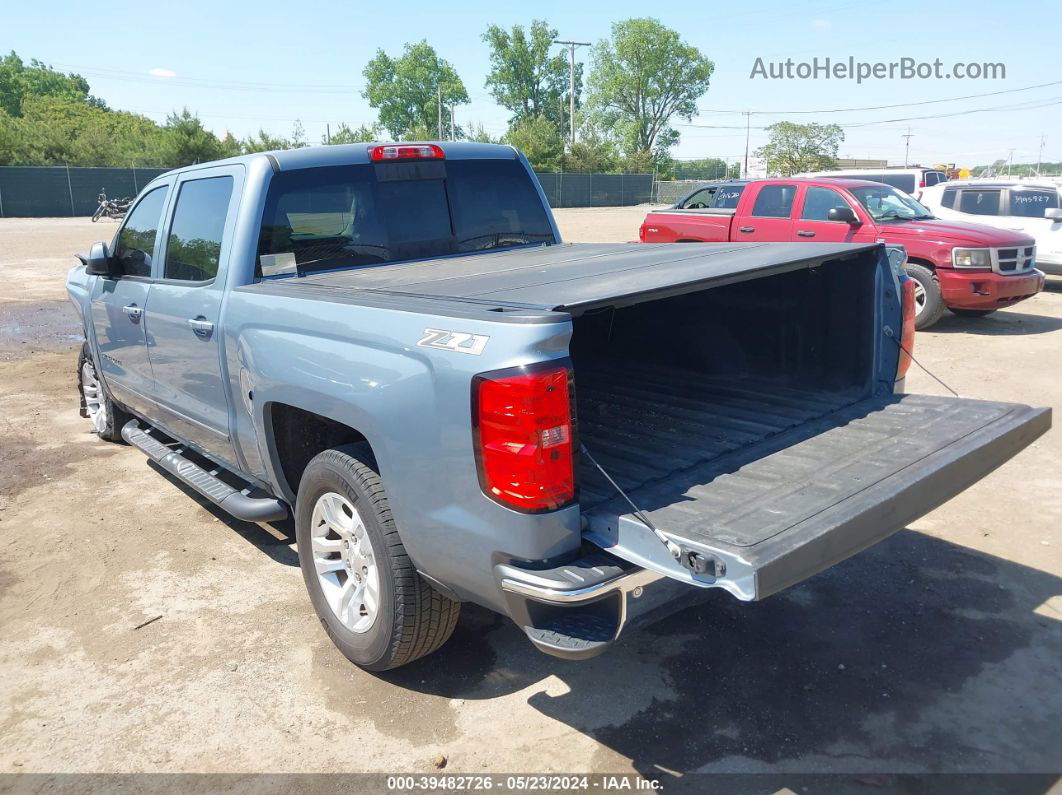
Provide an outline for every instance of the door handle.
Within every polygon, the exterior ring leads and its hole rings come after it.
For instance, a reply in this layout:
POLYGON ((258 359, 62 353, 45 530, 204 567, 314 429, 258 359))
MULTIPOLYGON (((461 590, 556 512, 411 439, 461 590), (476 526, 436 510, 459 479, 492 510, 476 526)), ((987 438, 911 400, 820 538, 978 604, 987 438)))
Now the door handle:
POLYGON ((755 231, 755 227, 745 226, 739 228, 739 231, 743 233, 751 233, 755 231))
POLYGON ((187 322, 197 336, 205 339, 210 337, 213 331, 214 327, 213 323, 200 316, 196 318, 187 320, 187 322))
POLYGON ((129 317, 131 321, 135 323, 139 321, 143 314, 143 309, 139 308, 134 302, 133 304, 127 305, 122 308, 122 311, 129 317))
POLYGON ((816 233, 814 231, 806 230, 798 230, 796 235, 803 237, 814 237, 816 233))

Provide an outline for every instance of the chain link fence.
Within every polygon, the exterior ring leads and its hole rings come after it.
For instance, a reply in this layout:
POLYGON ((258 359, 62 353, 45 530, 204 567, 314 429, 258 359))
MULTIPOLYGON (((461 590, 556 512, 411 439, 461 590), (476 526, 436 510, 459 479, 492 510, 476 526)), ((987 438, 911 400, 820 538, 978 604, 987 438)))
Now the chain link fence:
POLYGON ((76 167, 7 166, 0 168, 0 217, 58 217, 91 216, 98 206, 98 194, 103 190, 109 198, 135 197, 147 183, 169 169, 102 168, 76 167))
MULTIPOLYGON (((169 169, 99 168, 81 167, 7 166, 0 168, 0 217, 64 217, 91 216, 98 206, 98 195, 102 190, 110 198, 135 197, 147 183, 169 169)), ((551 173, 543 172, 537 174, 551 207, 599 207, 636 205, 650 202, 653 190, 653 174, 551 173)))
POLYGON ((535 172, 552 208, 627 206, 649 203, 653 184, 653 174, 620 174, 549 172, 535 172))

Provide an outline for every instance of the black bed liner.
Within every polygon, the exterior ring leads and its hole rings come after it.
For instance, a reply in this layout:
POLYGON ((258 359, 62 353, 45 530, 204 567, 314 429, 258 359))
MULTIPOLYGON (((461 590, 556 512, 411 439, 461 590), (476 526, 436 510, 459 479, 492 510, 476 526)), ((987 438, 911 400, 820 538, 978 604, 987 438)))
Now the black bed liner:
MULTIPOLYGON (((761 379, 738 379, 704 375, 629 360, 620 366, 604 364, 578 368, 577 409, 579 437, 614 479, 627 491, 670 477, 676 472, 741 449, 856 402, 863 392, 859 388, 833 392, 780 386, 761 379)), ((595 467, 583 459, 579 468, 580 503, 587 508, 616 496, 615 491, 595 467)))
MULTIPOLYGON (((642 365, 629 379, 581 371, 577 383, 580 438, 597 461, 623 487, 649 520, 676 542, 727 563, 726 586, 741 598, 760 598, 800 580, 876 542, 951 498, 1018 452, 1050 427, 1051 411, 1014 404, 919 395, 900 395, 859 400, 856 394, 782 388, 763 382, 716 379, 642 365)), ((617 556, 697 584, 715 585, 715 577, 697 577, 678 565, 601 476, 584 459, 580 467, 580 502, 590 521, 589 538, 617 556)))

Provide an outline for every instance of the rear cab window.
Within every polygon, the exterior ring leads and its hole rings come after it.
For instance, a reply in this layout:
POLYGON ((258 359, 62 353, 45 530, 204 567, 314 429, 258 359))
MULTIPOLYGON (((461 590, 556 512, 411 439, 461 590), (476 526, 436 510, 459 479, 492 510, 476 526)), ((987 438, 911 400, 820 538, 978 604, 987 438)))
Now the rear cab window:
POLYGON ((769 184, 761 187, 756 197, 752 210, 750 214, 755 217, 786 218, 790 217, 796 192, 796 185, 775 185, 769 184))
POLYGON ((532 179, 518 160, 485 159, 366 164, 322 167, 280 172, 270 182, 259 238, 256 277, 282 276, 337 268, 366 266, 532 244, 556 243, 549 219, 532 179))
POLYGON ((953 208, 955 203, 956 197, 958 192, 956 188, 947 188, 943 190, 941 201, 941 205, 946 208, 953 208))
POLYGON ((714 196, 718 189, 714 185, 713 187, 702 189, 691 195, 682 205, 682 209, 701 209, 711 207, 714 196))
POLYGON ((1011 216, 1044 218, 1044 211, 1048 209, 1059 208, 1059 195, 1057 191, 1012 188, 1009 192, 1008 210, 1007 214, 1011 216))

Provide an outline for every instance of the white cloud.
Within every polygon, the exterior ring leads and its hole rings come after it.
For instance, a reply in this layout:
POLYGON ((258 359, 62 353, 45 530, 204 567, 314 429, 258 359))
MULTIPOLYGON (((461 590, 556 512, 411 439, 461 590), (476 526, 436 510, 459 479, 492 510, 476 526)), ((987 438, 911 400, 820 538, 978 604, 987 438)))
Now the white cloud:
POLYGON ((821 30, 829 30, 832 26, 832 22, 827 19, 823 19, 814 19, 811 24, 814 29, 821 30))
POLYGON ((163 68, 156 67, 151 69, 147 72, 153 76, 163 78, 171 78, 176 77, 176 72, 163 68))

